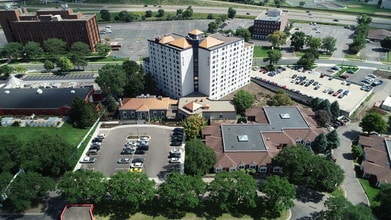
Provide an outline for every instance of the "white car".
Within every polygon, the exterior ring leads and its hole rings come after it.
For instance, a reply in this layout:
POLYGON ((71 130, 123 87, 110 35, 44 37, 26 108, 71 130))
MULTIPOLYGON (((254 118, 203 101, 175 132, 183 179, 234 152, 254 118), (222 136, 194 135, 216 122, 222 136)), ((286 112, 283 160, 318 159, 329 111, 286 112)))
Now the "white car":
POLYGON ((181 150, 179 149, 172 149, 171 148, 170 153, 181 153, 181 150))
POLYGON ((92 157, 85 157, 79 162, 82 163, 94 163, 96 160, 96 158, 92 157))
POLYGON ((106 138, 106 134, 100 133, 102 134, 98 134, 97 137, 97 138, 104 139, 106 138))
POLYGON ((172 157, 171 159, 170 157, 169 163, 180 163, 180 158, 176 157, 172 157))
POLYGON ((143 162, 134 162, 132 163, 131 163, 130 167, 133 168, 142 168, 143 166, 143 162))

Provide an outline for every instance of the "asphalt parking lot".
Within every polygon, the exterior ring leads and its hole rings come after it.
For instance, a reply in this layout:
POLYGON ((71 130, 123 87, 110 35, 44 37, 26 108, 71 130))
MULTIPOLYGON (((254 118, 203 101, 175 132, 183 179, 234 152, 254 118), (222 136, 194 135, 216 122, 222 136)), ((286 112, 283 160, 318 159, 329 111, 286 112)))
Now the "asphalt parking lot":
POLYGON ((327 99, 331 102, 338 101, 341 109, 347 112, 353 112, 365 99, 371 92, 366 92, 360 89, 362 86, 355 84, 346 84, 346 81, 335 78, 330 78, 326 76, 322 78, 320 77, 321 73, 313 71, 300 72, 286 67, 286 70, 273 76, 266 73, 264 74, 258 71, 252 71, 252 77, 258 77, 275 82, 280 86, 288 89, 301 91, 299 92, 308 96, 318 97, 322 99, 327 99), (305 76, 309 80, 320 83, 319 89, 315 89, 314 85, 305 86, 305 85, 296 84, 293 78, 292 80, 293 75, 301 76, 305 76), (343 91, 349 90, 349 94, 341 98, 339 95, 334 96, 335 91, 340 89, 343 91), (330 95, 329 93, 330 89, 334 91, 330 95))
MULTIPOLYGON (((100 128, 98 133, 103 133, 107 136, 104 140, 98 155, 94 156, 96 158, 96 162, 92 164, 84 164, 82 167, 103 173, 106 178, 119 171, 128 172, 130 164, 117 164, 118 159, 127 157, 131 159, 138 158, 144 158, 144 167, 143 172, 150 178, 158 180, 163 180, 165 174, 174 169, 179 169, 180 164, 169 164, 168 156, 170 151, 173 147, 170 147, 170 137, 173 128, 161 126, 135 125, 125 125, 112 128, 100 128), (136 136, 150 136, 149 145, 149 149, 145 155, 121 155, 120 153, 124 147, 125 143, 129 141, 129 137, 133 137, 136 136)), ((82 157, 85 157, 85 153, 88 151, 88 147, 82 157)))

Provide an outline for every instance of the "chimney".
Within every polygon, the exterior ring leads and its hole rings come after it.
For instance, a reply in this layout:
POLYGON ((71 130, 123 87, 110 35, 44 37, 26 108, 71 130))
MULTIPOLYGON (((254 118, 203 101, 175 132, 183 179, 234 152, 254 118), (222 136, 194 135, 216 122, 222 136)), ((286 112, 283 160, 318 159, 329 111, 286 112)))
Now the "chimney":
POLYGON ((158 100, 162 100, 162 96, 158 96, 158 100))
POLYGON ((121 107, 123 105, 122 100, 122 98, 119 98, 119 103, 121 107))

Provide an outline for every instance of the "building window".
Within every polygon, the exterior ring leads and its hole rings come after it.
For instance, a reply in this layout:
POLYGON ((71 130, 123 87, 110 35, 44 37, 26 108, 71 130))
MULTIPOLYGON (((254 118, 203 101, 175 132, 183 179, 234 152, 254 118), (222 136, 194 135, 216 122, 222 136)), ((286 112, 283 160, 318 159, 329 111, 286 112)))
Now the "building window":
POLYGON ((259 172, 262 173, 266 173, 267 171, 267 167, 263 166, 259 168, 259 172))
POLYGON ((216 169, 215 167, 215 172, 218 173, 222 172, 222 168, 221 167, 217 167, 216 169))
POLYGON ((123 118, 127 118, 127 112, 123 111, 125 112, 122 112, 123 118))
POLYGON ((243 164, 239 164, 238 167, 238 169, 244 169, 245 167, 245 165, 243 164))
POLYGON ((155 111, 153 111, 153 117, 157 117, 157 112, 155 111))
POLYGON ((230 167, 229 170, 229 172, 233 172, 237 170, 235 167, 230 167))
POLYGON ((131 118, 134 118, 135 116, 135 114, 132 110, 131 114, 131 118))
POLYGON ((249 167, 249 169, 256 169, 256 165, 254 164, 250 164, 249 167))
POLYGON ((165 116, 165 112, 163 111, 161 111, 161 117, 164 117, 165 116))
POLYGON ((282 170, 281 167, 274 167, 273 169, 273 173, 281 173, 282 170))

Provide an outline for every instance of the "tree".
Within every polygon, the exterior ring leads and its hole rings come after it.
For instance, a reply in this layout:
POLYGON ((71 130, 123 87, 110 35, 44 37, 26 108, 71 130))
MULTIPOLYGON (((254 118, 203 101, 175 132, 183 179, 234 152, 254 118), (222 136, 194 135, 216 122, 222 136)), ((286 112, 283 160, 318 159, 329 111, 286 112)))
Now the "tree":
POLYGON ((15 60, 22 56, 23 52, 23 46, 21 43, 15 42, 11 42, 6 44, 5 45, 2 49, 2 51, 1 51, 3 56, 8 58, 10 61, 15 60))
POLYGON ((185 174, 190 175, 202 176, 209 172, 217 162, 217 158, 216 154, 212 149, 205 145, 203 141, 199 139, 192 139, 186 142, 185 167, 185 174))
MULTIPOLYGON (((388 118, 388 124, 387 122, 388 127, 388 131, 391 131, 391 114, 388 118)), ((1 70, 0 72, 1 73, 1 70)), ((0 74, 0 75, 1 75, 2 74, 0 74)))
POLYGON ((337 131, 335 130, 334 130, 330 132, 326 135, 327 143, 327 147, 326 147, 328 151, 332 151, 330 150, 335 149, 339 147, 340 146, 340 142, 337 131))
POLYGON ((73 126, 79 128, 84 128, 92 126, 95 122, 98 117, 98 116, 97 112, 93 104, 87 102, 83 99, 79 97, 75 97, 72 102, 70 117, 71 121, 73 122, 73 126))
POLYGON ((115 64, 107 64, 101 68, 98 72, 99 76, 95 79, 95 81, 106 94, 111 94, 115 97, 120 97, 122 96, 124 92, 124 88, 127 82, 126 78, 126 74, 124 70, 121 65, 115 64))
POLYGON ((55 63, 53 63, 53 62, 49 60, 45 60, 44 64, 44 68, 49 72, 51 72, 55 67, 55 63))
POLYGON ((351 150, 353 158, 356 159, 361 160, 360 158, 362 157, 364 152, 361 146, 357 145, 352 145, 352 150, 351 150))
MULTIPOLYGON (((7 196, 8 198, 1 204, 5 207, 2 208, 7 211, 18 212, 23 212, 29 208, 34 201, 40 200, 48 195, 48 191, 55 189, 55 184, 53 180, 48 177, 44 177, 40 174, 33 172, 25 172, 24 174, 20 174, 13 182, 10 186, 7 196)), ((11 180, 9 178, 8 182, 11 180)))
POLYGON ((111 50, 111 49, 110 45, 104 44, 97 44, 96 46, 96 50, 98 54, 99 55, 103 57, 107 56, 111 50))
POLYGON ((165 209, 178 211, 183 212, 187 212, 201 205, 203 196, 206 190, 206 184, 201 178, 201 176, 197 176, 181 175, 177 172, 173 172, 168 178, 166 182, 162 183, 159 187, 158 191, 159 197, 159 201, 165 209))
POLYGON ((67 44, 66 42, 60 39, 56 38, 49 38, 43 42, 43 46, 46 53, 52 56, 57 56, 65 53, 66 48, 67 44))
POLYGON ((330 112, 333 118, 333 120, 336 120, 340 115, 340 109, 338 101, 333 101, 335 102, 331 103, 330 108, 330 112))
POLYGON ((3 75, 7 77, 12 73, 14 72, 14 68, 11 66, 7 65, 4 65, 0 66, 0 76, 3 75))
POLYGON ((251 107, 254 103, 254 96, 252 95, 248 92, 243 90, 239 90, 234 96, 233 98, 233 102, 235 106, 237 114, 244 115, 246 109, 251 107))
POLYGON ((208 32, 211 33, 215 33, 216 32, 218 28, 218 24, 215 22, 210 22, 208 25, 208 32))
POLYGON ((326 37, 322 39, 321 48, 327 51, 328 54, 332 54, 336 49, 335 44, 336 46, 336 39, 330 36, 326 37))
POLYGON ((300 1, 299 4, 300 7, 303 7, 305 5, 305 1, 300 1))
POLYGON ((276 175, 268 176, 265 180, 260 187, 260 191, 265 194, 266 206, 270 208, 272 212, 276 213, 280 213, 294 206, 293 200, 296 196, 296 190, 294 185, 289 183, 287 179, 276 175))
POLYGON ((182 15, 183 17, 188 19, 192 17, 193 13, 193 10, 191 6, 187 6, 189 7, 184 11, 182 15))
POLYGON ((214 18, 213 14, 208 14, 207 19, 214 19, 214 18))
POLYGON ((105 21, 111 21, 111 15, 109 11, 105 9, 102 9, 100 12, 101 18, 105 21))
POLYGON ((35 42, 28 41, 24 46, 24 50, 25 56, 29 59, 35 60, 36 59, 44 53, 43 49, 42 48, 39 43, 35 42))
POLYGON ((152 17, 153 13, 151 10, 147 10, 145 14, 145 17, 152 17))
POLYGON ((300 31, 298 32, 296 32, 291 35, 291 45, 294 49, 296 51, 302 50, 305 44, 306 36, 304 32, 300 31))
POLYGON ((380 41, 381 48, 382 47, 387 49, 391 49, 391 36, 389 36, 380 41))
POLYGON ((146 73, 144 76, 144 94, 156 94, 157 90, 157 85, 156 81, 154 77, 151 73, 146 73))
POLYGON ((45 176, 56 177, 60 176, 67 171, 71 169, 75 159, 75 155, 77 150, 75 146, 73 146, 68 143, 61 137, 57 135, 51 135, 46 134, 37 137, 22 147, 21 152, 21 165, 26 171, 30 171, 37 172, 45 176), (31 154, 32 151, 35 154, 31 154))
POLYGON ((305 42, 308 47, 314 50, 315 50, 319 49, 322 44, 322 42, 320 38, 314 37, 310 35, 306 37, 306 42, 305 42))
POLYGON ((201 131, 204 127, 206 124, 206 123, 205 119, 201 116, 197 114, 193 114, 195 115, 191 115, 185 119, 181 121, 181 125, 183 126, 186 136, 187 139, 193 139, 199 136, 201 131))
POLYGON ((65 56, 60 56, 56 63, 56 66, 61 69, 60 70, 61 72, 65 72, 69 71, 74 68, 74 66, 70 59, 69 58, 65 56))
POLYGON ((316 57, 313 53, 307 52, 297 61, 297 65, 301 66, 306 69, 311 69, 315 62, 316 58, 316 57))
POLYGON ((358 24, 364 24, 368 25, 372 22, 372 18, 369 16, 365 14, 363 14, 359 16, 358 15, 357 20, 356 18, 358 24))
POLYGON ((130 22, 134 20, 134 17, 132 13, 127 11, 120 11, 117 18, 119 20, 127 22, 130 22))
POLYGON ((156 12, 158 12, 157 15, 157 17, 163 17, 165 13, 166 12, 162 9, 160 9, 156 12))
POLYGON ((279 47, 286 43, 287 37, 286 33, 282 31, 276 31, 268 35, 268 39, 270 43, 271 42, 273 47, 279 47))
POLYGON ((279 90, 273 97, 270 103, 270 105, 277 106, 283 106, 292 105, 294 103, 290 97, 282 90, 279 90))
POLYGON ((256 191, 257 187, 257 184, 254 178, 247 174, 241 171, 236 171, 234 172, 226 172, 218 173, 215 177, 215 179, 211 182, 207 188, 209 192, 208 200, 213 208, 219 210, 222 212, 241 213, 243 210, 256 207, 256 201, 257 195, 256 191))
POLYGON ((325 99, 321 101, 318 106, 316 106, 314 110, 316 111, 323 110, 329 112, 331 115, 331 109, 330 111, 331 106, 330 101, 327 99, 325 99))
POLYGON ((231 7, 229 7, 228 10, 228 15, 227 13, 228 18, 233 19, 236 15, 236 10, 231 7))
POLYGON ((355 219, 358 220, 373 220, 374 218, 373 216, 370 208, 366 206, 360 205, 352 205, 345 197, 341 196, 335 196, 337 197, 331 196, 333 197, 330 197, 326 200, 325 205, 327 209, 322 215, 322 219, 329 220, 355 219))
POLYGON ((82 58, 84 58, 85 60, 86 57, 91 55, 91 50, 89 45, 83 42, 76 42, 71 45, 70 52, 76 54, 82 58))
POLYGON ((101 201, 102 197, 106 193, 105 184, 106 180, 104 176, 101 172, 96 172, 89 170, 78 170, 74 172, 70 171, 65 173, 61 178, 58 184, 59 189, 62 197, 64 197, 68 202, 73 203, 96 203, 101 201))
POLYGON ((374 200, 380 203, 380 205, 374 211, 375 215, 381 219, 383 219, 385 220, 389 218, 390 215, 391 217, 391 184, 382 184, 380 190, 376 196, 375 196, 374 200))
POLYGON ((145 174, 126 172, 119 172, 109 177, 111 178, 107 181, 106 188, 110 196, 110 201, 113 205, 118 207, 122 207, 122 209, 127 209, 132 206, 132 212, 135 211, 136 213, 139 209, 139 207, 144 205, 148 202, 151 201, 155 194, 155 185, 154 181, 149 180, 145 174))
MULTIPOLYGON (((0 173, 10 172, 13 170, 17 170, 20 164, 19 155, 20 149, 23 144, 15 135, 2 135, 0 138, 1 142, 0 147, 0 173)), ((0 185, 1 190, 2 189, 9 183, 7 182, 5 186, 0 185)))
POLYGON ((105 99, 104 104, 106 108, 109 112, 113 112, 117 110, 118 108, 118 104, 114 97, 112 95, 108 94, 105 99))
POLYGON ((236 28, 235 36, 238 36, 244 38, 245 42, 248 42, 251 38, 251 34, 249 30, 245 28, 238 28, 237 30, 236 28))
POLYGON ((363 132, 368 132, 369 135, 372 131, 374 131, 378 133, 384 133, 387 129, 387 124, 380 114, 376 113, 368 113, 368 114, 364 116, 364 117, 359 124, 360 127, 362 128, 363 132))
POLYGON ((319 125, 319 126, 324 127, 326 127, 331 122, 332 118, 331 114, 325 110, 319 110, 315 112, 315 119, 319 125))
POLYGON ((122 65, 123 68, 125 72, 127 80, 125 85, 124 88, 124 94, 127 96, 136 96, 140 94, 144 89, 144 75, 141 70, 142 70, 142 67, 134 61, 124 61, 122 65))
POLYGON ((294 146, 283 148, 277 156, 273 158, 273 163, 281 167, 283 171, 283 175, 287 177, 290 183, 298 185, 305 185, 316 190, 330 192, 336 189, 342 182, 344 177, 343 170, 333 162, 323 157, 314 155, 308 148, 298 145, 300 146, 294 146))
POLYGON ((280 51, 281 50, 268 50, 267 53, 267 57, 266 57, 262 60, 265 62, 269 62, 269 66, 273 66, 273 64, 277 64, 280 59, 281 59, 282 55, 280 51))
POLYGON ((326 137, 324 133, 320 133, 311 144, 311 147, 314 152, 318 153, 322 153, 326 151, 327 145, 327 141, 326 137))

